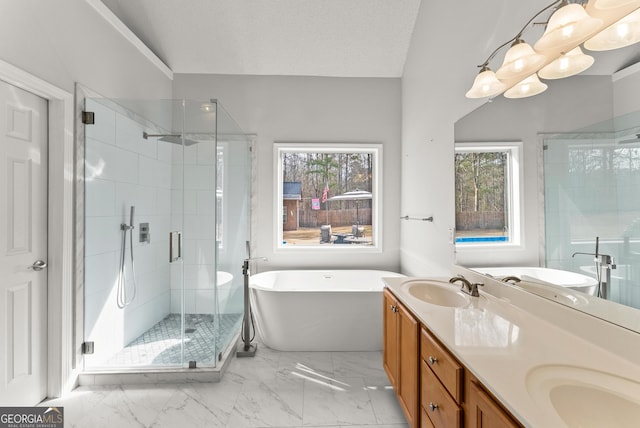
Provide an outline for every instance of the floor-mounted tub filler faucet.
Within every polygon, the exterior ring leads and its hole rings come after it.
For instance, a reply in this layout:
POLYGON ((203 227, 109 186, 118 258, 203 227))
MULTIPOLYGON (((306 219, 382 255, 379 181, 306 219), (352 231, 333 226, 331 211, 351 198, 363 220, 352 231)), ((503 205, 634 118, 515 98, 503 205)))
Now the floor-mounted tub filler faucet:
POLYGON ((250 274, 249 263, 252 261, 266 261, 269 259, 260 257, 254 258, 248 258, 244 259, 242 267, 244 282, 244 315, 241 334, 243 343, 242 349, 237 351, 236 356, 239 357, 254 357, 257 350, 257 344, 251 343, 253 339, 251 332, 252 327, 255 334, 255 326, 253 322, 253 317, 251 311, 249 289, 249 280, 250 274))
POLYGON ((613 256, 607 254, 599 253, 599 237, 596 237, 595 253, 579 252, 575 252, 572 254, 572 258, 578 255, 585 255, 594 256, 594 261, 596 269, 596 278, 598 283, 597 287, 596 296, 604 299, 608 299, 611 281, 611 270, 616 269, 615 261, 613 256), (605 279, 603 281, 603 270, 605 279))
POLYGON ((463 277, 462 275, 458 275, 449 279, 449 283, 454 284, 458 282, 462 283, 461 291, 474 297, 479 297, 478 286, 482 286, 485 284, 479 283, 472 283, 463 277))

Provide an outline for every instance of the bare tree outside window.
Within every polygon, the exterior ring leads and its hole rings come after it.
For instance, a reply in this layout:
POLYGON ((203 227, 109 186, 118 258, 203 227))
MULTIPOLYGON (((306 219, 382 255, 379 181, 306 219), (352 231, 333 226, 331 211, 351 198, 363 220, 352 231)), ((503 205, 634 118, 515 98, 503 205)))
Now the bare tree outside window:
POLYGON ((279 231, 279 247, 286 248, 311 246, 329 248, 351 248, 376 247, 376 198, 378 198, 376 186, 376 161, 377 149, 367 148, 292 147, 279 149, 278 154, 279 183, 281 200, 278 206, 284 211, 277 217, 282 219, 281 231, 279 231))
POLYGON ((498 243, 513 242, 513 215, 512 211, 513 197, 513 149, 499 147, 495 148, 476 145, 467 149, 460 147, 456 147, 455 160, 455 182, 456 244, 498 243))

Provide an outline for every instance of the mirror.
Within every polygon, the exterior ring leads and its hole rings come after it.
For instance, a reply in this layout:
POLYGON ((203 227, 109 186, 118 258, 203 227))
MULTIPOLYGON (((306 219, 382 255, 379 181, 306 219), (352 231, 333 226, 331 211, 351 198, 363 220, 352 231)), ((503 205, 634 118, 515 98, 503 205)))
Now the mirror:
MULTIPOLYGON (((456 263, 466 267, 539 266, 571 272, 591 279, 601 287, 599 299, 597 288, 592 296, 564 288, 557 288, 550 279, 542 279, 526 274, 523 283, 514 285, 525 290, 640 333, 640 199, 637 194, 640 183, 640 112, 640 101, 633 95, 640 82, 640 68, 634 66, 613 76, 602 75, 577 76, 559 81, 547 81, 550 90, 539 96, 518 100, 509 100, 499 97, 461 118, 455 125, 455 143, 523 141, 522 171, 523 175, 521 245, 509 248, 495 244, 466 246, 456 245, 456 263)), ((519 275, 516 268, 509 275, 519 275)))

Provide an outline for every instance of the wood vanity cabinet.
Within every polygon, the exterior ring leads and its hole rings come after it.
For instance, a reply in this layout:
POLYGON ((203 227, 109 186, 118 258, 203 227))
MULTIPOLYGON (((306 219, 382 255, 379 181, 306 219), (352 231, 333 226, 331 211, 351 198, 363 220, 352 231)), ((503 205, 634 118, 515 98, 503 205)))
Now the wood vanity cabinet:
POLYGON ((383 295, 383 333, 384 337, 383 344, 383 365, 397 396, 410 428, 416 428, 420 427, 419 402, 419 324, 415 317, 398 301, 392 293, 385 289, 383 295))
POLYGON ((426 329, 422 327, 421 332, 421 405, 424 412, 430 420, 433 426, 437 428, 462 428, 463 418, 463 389, 464 369, 431 335, 426 329))
POLYGON ((475 376, 458 361, 433 335, 428 329, 420 324, 417 319, 386 287, 383 294, 384 313, 383 365, 395 390, 410 427, 415 428, 511 428, 522 427, 485 389, 475 376))
POLYGON ((466 428, 487 428, 492 427, 517 428, 522 426, 513 420, 507 412, 484 390, 479 382, 470 374, 467 383, 467 408, 466 412, 467 416, 466 428))

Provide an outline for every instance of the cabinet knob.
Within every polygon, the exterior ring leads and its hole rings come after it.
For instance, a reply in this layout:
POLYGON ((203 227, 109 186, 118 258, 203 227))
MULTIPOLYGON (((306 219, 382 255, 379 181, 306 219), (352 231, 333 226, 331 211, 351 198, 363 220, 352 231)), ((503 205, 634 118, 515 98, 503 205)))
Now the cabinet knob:
POLYGON ((395 313, 399 311, 398 310, 397 306, 393 305, 390 305, 390 307, 391 311, 395 313))
POLYGON ((429 409, 433 412, 434 412, 439 408, 438 404, 435 404, 431 402, 429 404, 429 409))
POLYGON ((431 365, 433 365, 438 362, 438 358, 437 357, 429 356, 428 359, 428 363, 431 365))

